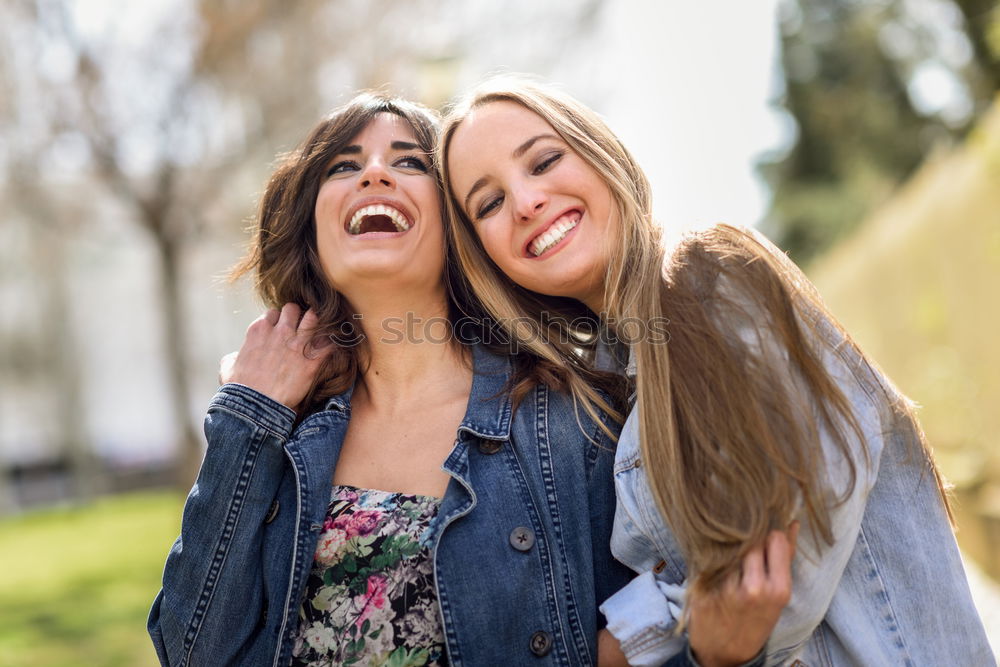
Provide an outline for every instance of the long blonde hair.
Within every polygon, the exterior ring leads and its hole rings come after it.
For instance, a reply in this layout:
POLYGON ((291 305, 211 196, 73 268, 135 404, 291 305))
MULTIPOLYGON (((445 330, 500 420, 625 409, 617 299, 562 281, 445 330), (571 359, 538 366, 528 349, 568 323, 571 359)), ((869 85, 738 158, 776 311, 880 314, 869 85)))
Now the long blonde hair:
MULTIPOLYGON (((514 326, 507 332, 530 353, 577 374, 588 367, 584 348, 537 336, 543 312, 566 312, 567 300, 533 293, 512 283, 489 258, 450 184, 447 156, 456 129, 474 109, 498 101, 514 102, 544 118, 567 144, 602 177, 614 198, 618 224, 610 251, 605 293, 605 322, 669 322, 669 345, 648 336, 630 341, 637 363, 637 404, 640 427, 640 450, 654 498, 676 537, 696 586, 712 588, 738 567, 743 555, 773 528, 783 528, 802 511, 815 539, 832 543, 829 509, 851 493, 857 477, 849 437, 865 442, 849 402, 829 375, 812 341, 822 340, 816 328, 821 320, 833 322, 844 345, 854 346, 797 267, 747 231, 724 225, 688 237, 666 258, 659 229, 652 219, 649 182, 631 155, 597 114, 561 91, 518 77, 504 76, 485 82, 447 112, 438 151, 454 251, 470 287, 499 323, 518 322, 524 336, 514 326), (848 485, 832 495, 826 479, 819 431, 827 430, 849 467, 848 485), (741 325, 755 331, 758 339, 787 351, 788 377, 775 378, 777 367, 755 355, 742 336, 741 325), (528 332, 523 322, 538 322, 538 330, 528 332)), ((594 402, 593 393, 576 381, 570 388, 582 403, 594 402)), ((913 420, 911 406, 899 395, 894 407, 913 420)))

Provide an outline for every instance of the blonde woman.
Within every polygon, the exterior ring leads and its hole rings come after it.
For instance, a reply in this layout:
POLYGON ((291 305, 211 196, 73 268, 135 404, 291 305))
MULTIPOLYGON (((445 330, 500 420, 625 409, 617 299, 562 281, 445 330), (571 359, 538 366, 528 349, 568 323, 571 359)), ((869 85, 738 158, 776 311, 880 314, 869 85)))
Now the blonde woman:
MULTIPOLYGON (((519 79, 503 78, 486 83, 458 104, 446 120, 439 153, 453 225, 450 234, 468 284, 512 338, 542 361, 570 369, 584 367, 604 334, 626 342, 637 396, 621 436, 615 463, 617 510, 611 549, 639 575, 603 606, 611 630, 631 664, 658 664, 679 650, 684 619, 681 583, 700 593, 719 589, 739 571, 742 558, 771 531, 800 518, 804 526, 793 568, 792 596, 766 646, 769 665, 799 659, 810 665, 984 665, 995 664, 970 595, 952 530, 944 486, 909 405, 831 316, 804 275, 762 236, 723 224, 665 247, 652 219, 648 181, 626 149, 595 113, 562 92, 519 79), (603 324, 595 330, 581 312, 603 324)), ((571 387, 582 406, 601 407, 601 397, 580 381, 571 387)))

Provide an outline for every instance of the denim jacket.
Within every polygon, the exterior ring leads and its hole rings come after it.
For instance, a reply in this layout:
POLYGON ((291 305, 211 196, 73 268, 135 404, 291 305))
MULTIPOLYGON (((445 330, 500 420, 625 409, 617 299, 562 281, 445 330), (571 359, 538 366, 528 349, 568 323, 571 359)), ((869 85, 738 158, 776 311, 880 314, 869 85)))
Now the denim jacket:
MULTIPOLYGON (((824 315, 810 311, 820 336, 816 347, 827 370, 850 403, 864 435, 868 457, 855 436, 849 439, 857 472, 856 483, 846 502, 831 509, 832 546, 819 539, 819 548, 803 525, 793 566, 793 594, 766 647, 768 665, 791 664, 813 667, 837 665, 964 665, 987 666, 996 664, 971 596, 952 528, 913 420, 894 409, 900 398, 890 383, 868 363, 824 315)), ((615 480, 618 503, 611 547, 615 556, 641 575, 601 607, 632 665, 658 665, 682 648, 673 632, 683 601, 686 568, 674 536, 656 508, 640 457, 637 409, 631 412, 623 429, 615 461, 615 480)), ((774 369, 775 381, 796 383, 782 348, 747 322, 736 327, 740 340, 774 369)), ((840 494, 846 489, 847 461, 821 428, 821 442, 831 487, 840 494)))
MULTIPOLYGON (((577 415, 570 397, 537 386, 514 411, 504 387, 510 372, 508 360, 476 346, 473 353, 475 372, 467 411, 443 468, 451 477, 432 527, 436 532, 431 554, 449 661, 455 665, 525 664, 580 665, 596 663, 596 633, 603 624, 597 605, 628 581, 628 570, 612 559, 609 548, 614 504, 612 473, 614 446, 596 424, 577 415)), ((350 391, 329 401, 325 409, 307 417, 293 430, 294 412, 259 393, 239 384, 226 384, 213 398, 204 424, 208 445, 201 471, 184 507, 181 534, 167 556, 162 587, 149 614, 148 627, 161 663, 172 665, 288 665, 297 630, 298 612, 331 493, 333 474, 350 416, 350 391)))

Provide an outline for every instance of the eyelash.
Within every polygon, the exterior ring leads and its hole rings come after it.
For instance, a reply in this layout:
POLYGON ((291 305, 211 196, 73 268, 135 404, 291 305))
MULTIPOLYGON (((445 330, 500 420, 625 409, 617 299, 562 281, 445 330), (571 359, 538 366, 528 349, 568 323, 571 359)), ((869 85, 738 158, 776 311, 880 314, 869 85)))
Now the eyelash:
MULTIPOLYGON (((415 169, 423 173, 429 173, 429 168, 426 162, 418 156, 402 156, 393 163, 393 166, 406 169, 415 169), (402 164, 408 162, 413 164, 402 164)), ((361 169, 359 163, 353 160, 343 160, 332 165, 327 171, 326 176, 330 177, 340 173, 344 173, 343 167, 352 167, 356 169, 361 169)))
MULTIPOLYGON (((533 175, 538 175, 543 173, 563 156, 565 152, 557 151, 546 155, 544 159, 533 167, 530 173, 533 175)), ((477 219, 481 219, 496 208, 503 201, 503 196, 498 196, 483 203, 476 214, 477 219)))
POLYGON ((404 156, 395 163, 397 165, 404 161, 410 161, 416 164, 409 167, 420 171, 426 173, 430 170, 426 162, 422 159, 416 156, 404 156))
POLYGON ((481 219, 496 208, 502 202, 503 198, 502 196, 498 196, 485 202, 484 202, 477 212, 476 215, 477 220, 481 219))
POLYGON ((531 170, 532 175, 537 175, 543 173, 565 154, 561 151, 556 151, 548 155, 531 170))

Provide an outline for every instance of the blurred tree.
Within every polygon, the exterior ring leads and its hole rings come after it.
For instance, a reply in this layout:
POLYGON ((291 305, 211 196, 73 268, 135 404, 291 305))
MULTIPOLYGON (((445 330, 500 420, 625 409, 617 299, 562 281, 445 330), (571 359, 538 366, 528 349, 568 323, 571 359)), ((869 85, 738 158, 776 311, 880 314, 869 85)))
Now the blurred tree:
POLYGON ((960 1, 964 14, 946 0, 919 3, 902 0, 800 0, 783 4, 780 18, 781 60, 785 77, 781 103, 796 124, 796 142, 786 154, 763 161, 759 166, 772 190, 772 202, 763 227, 797 261, 804 264, 852 229, 872 206, 885 199, 897 184, 907 177, 936 143, 948 143, 965 132, 975 115, 987 106, 996 87, 997 59, 975 44, 986 43, 987 26, 977 0, 960 1))
MULTIPOLYGON (((19 132, 13 132, 19 112, 13 100, 24 91, 32 101, 38 90, 25 91, 23 77, 16 72, 18 40, 3 40, 0 61, 0 119, 5 143, 0 153, 0 199, 4 204, 4 282, 8 287, 3 304, 8 315, 0 332, 4 353, 0 359, 0 375, 7 380, 5 390, 20 394, 17 406, 9 406, 3 418, 14 422, 15 413, 34 422, 30 428, 14 428, 15 433, 43 451, 30 451, 18 464, 47 459, 58 468, 66 466, 71 476, 71 492, 87 500, 103 490, 106 481, 87 432, 78 337, 72 321, 67 315, 71 299, 66 278, 67 254, 63 211, 50 192, 45 192, 34 137, 37 123, 29 123, 19 132), (46 450, 42 441, 50 440, 54 446, 46 450)), ((0 516, 18 505, 6 466, 0 466, 0 516)))
MULTIPOLYGON (((317 2, 302 2, 286 7, 261 1, 238 3, 208 0, 158 16, 145 16, 147 34, 131 32, 128 23, 91 25, 76 3, 38 0, 5 7, 5 33, 20 50, 4 77, 13 93, 4 109, 12 123, 6 125, 8 178, 17 185, 11 188, 29 218, 100 226, 100 209, 96 207, 69 217, 59 206, 46 172, 60 142, 74 142, 86 167, 76 179, 96 178, 130 213, 127 217, 143 230, 157 251, 159 296, 174 421, 179 433, 180 483, 189 483, 200 461, 200 443, 189 414, 187 334, 182 276, 185 250, 206 234, 206 212, 222 198, 248 155, 260 155, 276 124, 304 113, 314 117, 319 99, 311 82, 320 62, 303 56, 309 40, 283 39, 284 49, 267 53, 268 68, 246 68, 247 55, 269 35, 283 30, 306 31, 317 2), (257 77, 256 86, 242 87, 248 76, 257 77), (256 98, 262 88, 267 94, 258 105, 256 98), (287 66, 300 76, 286 76, 287 66)), ((59 370, 60 382, 80 376, 67 358, 59 370)), ((71 383, 60 394, 80 397, 80 387, 71 383)), ((60 420, 77 428, 83 422, 63 413, 60 420)), ((274 145, 269 145, 261 165, 270 160, 274 145)), ((65 277, 54 275, 46 283, 56 285, 65 277)))
POLYGON ((980 86, 986 89, 986 95, 993 91, 1000 90, 1000 8, 995 0, 954 0, 955 4, 961 12, 971 45, 980 86))
MULTIPOLYGON (((0 374, 13 380, 8 389, 15 387, 24 395, 17 409, 29 412, 37 427, 25 436, 32 440, 47 436, 56 442, 55 451, 30 453, 27 460, 51 457, 57 468, 67 467, 72 479, 71 493, 88 500, 103 491, 106 480, 86 429, 85 395, 79 353, 80 342, 71 318, 67 317, 72 299, 67 278, 68 253, 58 210, 49 199, 38 192, 39 179, 31 178, 31 165, 17 165, 4 199, 13 205, 20 220, 7 212, 8 235, 12 232, 20 237, 9 250, 20 251, 22 267, 11 261, 17 276, 4 276, 19 283, 21 303, 4 303, 6 310, 19 315, 8 319, 9 329, 0 334, 9 354, 3 357, 0 374), (24 267, 44 267, 46 280, 30 280, 31 272, 24 267), (28 408, 25 402, 35 402, 28 408)), ((12 490, 0 488, 0 516, 14 505, 12 490)))

